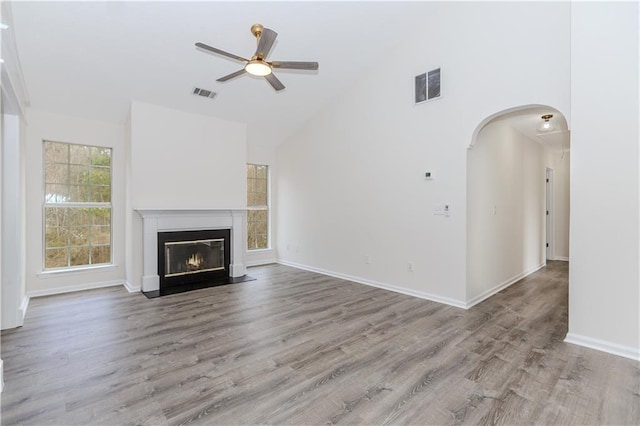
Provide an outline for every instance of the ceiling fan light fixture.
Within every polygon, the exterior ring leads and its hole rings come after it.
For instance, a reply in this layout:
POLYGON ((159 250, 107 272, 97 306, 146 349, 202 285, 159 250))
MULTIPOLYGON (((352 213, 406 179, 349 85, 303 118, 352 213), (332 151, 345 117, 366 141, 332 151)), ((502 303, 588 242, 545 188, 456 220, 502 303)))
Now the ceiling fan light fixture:
POLYGON ((262 61, 258 60, 251 60, 246 64, 245 68, 246 72, 252 75, 257 76, 265 76, 270 75, 272 71, 270 66, 262 61))
POLYGON ((265 60, 268 56, 276 40, 278 34, 274 31, 259 24, 254 24, 251 28, 252 34, 256 37, 257 43, 257 48, 250 60, 246 59, 242 57, 199 42, 195 43, 195 47, 235 60, 244 62, 243 68, 232 73, 219 78, 215 81, 224 82, 246 74, 262 77, 278 92, 286 88, 283 83, 274 75, 272 68, 285 69, 310 70, 318 70, 318 62, 290 61, 273 61, 269 62, 265 60))

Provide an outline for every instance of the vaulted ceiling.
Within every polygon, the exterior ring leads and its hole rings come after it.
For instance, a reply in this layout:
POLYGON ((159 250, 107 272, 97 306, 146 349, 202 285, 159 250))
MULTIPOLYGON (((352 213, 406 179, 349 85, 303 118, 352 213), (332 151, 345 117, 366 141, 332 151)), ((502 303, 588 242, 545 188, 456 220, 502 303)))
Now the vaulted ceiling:
POLYGON ((235 2, 16 2, 12 3, 13 27, 19 56, 32 107, 58 113, 120 123, 124 122, 131 100, 146 102, 190 112, 248 123, 250 134, 263 134, 268 142, 276 143, 346 90, 373 64, 384 59, 385 53, 420 29, 421 22, 435 3, 411 2, 235 2), (244 57, 250 57, 256 48, 256 41, 249 29, 255 22, 279 32, 278 38, 268 60, 319 61, 319 71, 276 71, 277 76, 287 87, 281 92, 275 92, 264 79, 246 75, 223 83, 215 82, 217 78, 242 68, 242 63, 195 49, 194 42, 202 42, 244 57), (192 95, 194 86, 218 92, 213 100, 192 95))

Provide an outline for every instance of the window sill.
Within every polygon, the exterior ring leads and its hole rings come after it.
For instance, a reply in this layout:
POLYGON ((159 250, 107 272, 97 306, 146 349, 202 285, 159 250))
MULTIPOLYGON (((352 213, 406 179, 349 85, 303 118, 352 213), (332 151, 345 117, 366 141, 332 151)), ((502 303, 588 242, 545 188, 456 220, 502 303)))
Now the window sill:
POLYGON ((102 265, 82 267, 74 268, 51 270, 43 271, 37 274, 37 278, 51 278, 70 275, 75 275, 92 273, 97 272, 106 272, 113 271, 117 270, 118 266, 114 264, 105 264, 107 265, 102 265))

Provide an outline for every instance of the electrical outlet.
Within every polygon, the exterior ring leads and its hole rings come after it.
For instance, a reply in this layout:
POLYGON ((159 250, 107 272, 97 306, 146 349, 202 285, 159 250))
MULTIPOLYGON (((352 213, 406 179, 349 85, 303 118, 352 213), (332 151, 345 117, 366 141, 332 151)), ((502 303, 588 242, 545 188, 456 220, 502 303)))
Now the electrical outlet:
POLYGON ((369 255, 365 255, 364 258, 365 265, 366 264, 371 264, 371 259, 369 255))
POLYGON ((414 266, 413 262, 408 262, 407 265, 407 271, 409 272, 413 272, 414 268, 414 266))

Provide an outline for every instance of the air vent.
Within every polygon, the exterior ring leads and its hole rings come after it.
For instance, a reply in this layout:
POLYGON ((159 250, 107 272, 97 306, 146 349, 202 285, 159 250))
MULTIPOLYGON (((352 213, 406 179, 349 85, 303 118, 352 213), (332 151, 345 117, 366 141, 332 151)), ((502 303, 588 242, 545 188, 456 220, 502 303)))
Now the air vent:
POLYGON ((194 87, 192 94, 199 96, 206 97, 212 99, 216 96, 216 93, 210 90, 194 87))

